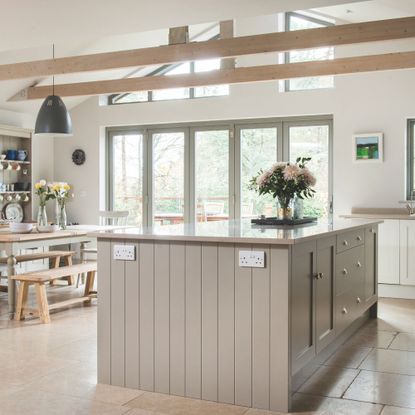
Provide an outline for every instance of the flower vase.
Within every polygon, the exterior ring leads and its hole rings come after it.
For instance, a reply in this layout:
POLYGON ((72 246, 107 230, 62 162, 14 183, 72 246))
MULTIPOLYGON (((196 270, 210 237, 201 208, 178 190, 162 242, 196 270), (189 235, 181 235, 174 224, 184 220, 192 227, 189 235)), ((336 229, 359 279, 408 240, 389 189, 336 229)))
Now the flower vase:
POLYGON ((303 219, 304 217, 304 203, 303 199, 299 198, 300 197, 295 197, 294 202, 294 213, 293 215, 294 219, 303 219))
POLYGON ((283 220, 291 220, 293 216, 292 199, 288 200, 284 199, 284 200, 279 199, 277 203, 277 215, 278 219, 283 220))
POLYGON ((38 208, 37 223, 38 226, 46 226, 48 225, 46 209, 46 206, 41 204, 38 208))
POLYGON ((56 200, 55 212, 56 220, 55 218, 56 225, 58 225, 61 230, 65 230, 67 226, 67 218, 65 201, 64 200, 58 201, 60 200, 56 200))

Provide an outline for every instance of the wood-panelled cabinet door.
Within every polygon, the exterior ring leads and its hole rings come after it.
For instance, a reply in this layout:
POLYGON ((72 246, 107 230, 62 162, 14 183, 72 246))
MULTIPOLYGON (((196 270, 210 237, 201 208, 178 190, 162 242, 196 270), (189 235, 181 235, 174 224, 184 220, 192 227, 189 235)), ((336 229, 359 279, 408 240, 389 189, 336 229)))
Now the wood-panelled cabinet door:
POLYGON ((318 240, 317 245, 316 270, 314 277, 315 283, 315 326, 316 352, 318 353, 323 349, 334 339, 335 335, 334 297, 335 293, 334 283, 335 277, 335 263, 336 237, 331 237, 318 240))
POLYGON ((366 303, 370 302, 376 297, 377 293, 377 279, 378 249, 378 230, 377 226, 373 226, 366 229, 365 240, 365 289, 364 287, 365 301, 366 303))
POLYGON ((405 220, 401 220, 400 223, 400 284, 405 285, 415 285, 415 221, 405 220))
POLYGON ((294 374, 314 357, 316 353, 315 342, 314 324, 315 320, 314 307, 314 278, 316 266, 316 241, 302 243, 294 246, 292 256, 291 301, 291 339, 292 373, 294 374))

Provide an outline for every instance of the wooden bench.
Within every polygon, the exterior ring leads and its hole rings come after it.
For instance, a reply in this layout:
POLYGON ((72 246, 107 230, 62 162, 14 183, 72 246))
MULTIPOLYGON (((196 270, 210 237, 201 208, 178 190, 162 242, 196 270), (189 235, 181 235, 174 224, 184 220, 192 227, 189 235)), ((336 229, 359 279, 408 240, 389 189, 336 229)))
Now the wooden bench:
POLYGON ((15 319, 20 320, 24 319, 25 313, 28 310, 26 306, 28 294, 29 285, 34 285, 36 292, 38 311, 42 323, 50 323, 50 318, 49 311, 54 309, 71 305, 82 302, 91 301, 92 296, 94 296, 93 288, 97 267, 97 262, 92 261, 84 263, 39 271, 23 274, 15 275, 10 278, 20 282, 18 293, 15 319), (62 278, 68 275, 74 275, 86 272, 87 276, 84 293, 84 296, 63 301, 49 305, 47 299, 45 284, 54 280, 62 278))
MULTIPOLYGON (((49 251, 30 254, 19 255, 15 256, 16 264, 26 262, 40 260, 44 259, 48 259, 52 261, 52 268, 58 268, 60 263, 61 258, 63 258, 66 266, 72 266, 72 257, 75 253, 75 251, 57 251, 49 251)), ((62 278, 67 279, 68 285, 74 285, 74 279, 73 275, 67 275, 62 278)), ((0 265, 7 265, 8 257, 0 257, 0 265)))

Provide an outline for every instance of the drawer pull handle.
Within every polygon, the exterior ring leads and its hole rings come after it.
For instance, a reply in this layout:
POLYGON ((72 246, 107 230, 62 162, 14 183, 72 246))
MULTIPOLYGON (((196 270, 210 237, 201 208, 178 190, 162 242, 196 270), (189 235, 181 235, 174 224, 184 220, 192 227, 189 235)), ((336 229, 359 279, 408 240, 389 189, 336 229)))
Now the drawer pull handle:
POLYGON ((362 267, 362 265, 360 261, 357 262, 357 267, 360 268, 362 267))
POLYGON ((356 303, 359 304, 361 303, 361 301, 360 297, 357 297, 356 299, 356 303))
POLYGON ((371 233, 375 233, 375 229, 373 228, 371 228, 370 231, 371 233))
POLYGON ((348 241, 346 240, 344 240, 343 243, 344 246, 348 246, 348 241))
POLYGON ((357 241, 362 241, 362 237, 359 235, 358 237, 357 235, 357 239, 356 237, 357 241))
POLYGON ((348 273, 347 269, 345 267, 342 271, 343 275, 347 275, 348 273))
POLYGON ((342 314, 347 314, 348 312, 347 308, 344 307, 342 310, 342 314))

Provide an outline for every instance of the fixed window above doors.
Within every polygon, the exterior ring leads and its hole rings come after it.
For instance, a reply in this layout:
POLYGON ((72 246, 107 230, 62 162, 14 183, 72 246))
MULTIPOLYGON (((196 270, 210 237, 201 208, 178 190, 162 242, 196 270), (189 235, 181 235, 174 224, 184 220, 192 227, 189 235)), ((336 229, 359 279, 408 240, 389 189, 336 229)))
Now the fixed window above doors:
POLYGON ((216 122, 165 126, 149 126, 108 129, 108 209, 130 210, 129 222, 137 225, 190 223, 215 221, 230 218, 249 218, 263 214, 270 216, 276 214, 276 204, 272 198, 258 195, 249 189, 249 181, 259 170, 268 168, 277 161, 294 160, 299 155, 312 157, 311 167, 318 179, 316 198, 305 203, 305 214, 330 217, 330 202, 332 197, 331 180, 332 175, 331 154, 332 121, 330 117, 309 117, 301 118, 216 122))
MULTIPOLYGON (((285 31, 291 31, 324 27, 333 26, 335 22, 327 20, 308 12, 289 12, 285 14, 285 31)), ((334 76, 316 76, 314 77, 290 79, 285 81, 285 91, 291 91, 308 90, 326 88, 332 88, 334 85, 334 76)), ((322 48, 289 51, 285 55, 286 63, 291 63, 309 61, 334 59, 334 47, 320 47, 322 48)))

